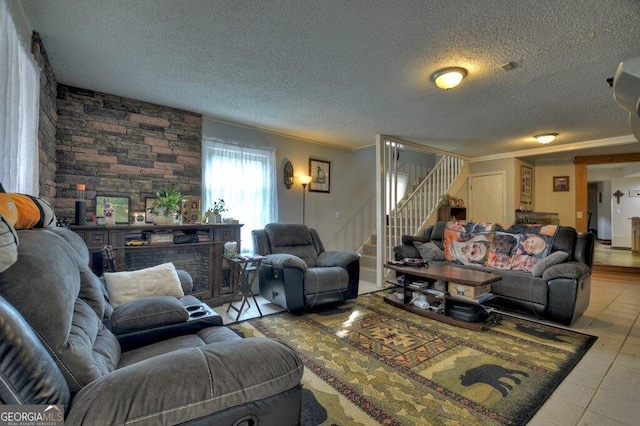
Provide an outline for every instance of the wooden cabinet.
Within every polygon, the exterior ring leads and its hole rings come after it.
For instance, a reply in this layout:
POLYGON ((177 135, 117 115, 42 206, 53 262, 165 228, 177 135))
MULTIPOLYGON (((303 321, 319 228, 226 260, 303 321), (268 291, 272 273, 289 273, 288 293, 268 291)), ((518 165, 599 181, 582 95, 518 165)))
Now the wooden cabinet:
POLYGON ((99 276, 103 273, 105 260, 102 254, 102 247, 109 244, 112 248, 117 271, 136 270, 172 261, 177 268, 189 272, 194 282, 193 295, 216 307, 231 300, 232 290, 229 274, 229 267, 223 259, 224 242, 237 241, 239 250, 241 224, 197 224, 199 225, 139 226, 118 225, 114 226, 71 226, 72 230, 82 237, 90 251, 90 266, 99 276), (173 244, 170 237, 168 243, 150 244, 141 244, 142 241, 148 241, 152 234, 177 234, 198 235, 197 241, 180 244, 173 244))
POLYGON ((466 207, 460 207, 446 206, 438 208, 438 216, 437 220, 439 221, 462 220, 466 220, 466 207))

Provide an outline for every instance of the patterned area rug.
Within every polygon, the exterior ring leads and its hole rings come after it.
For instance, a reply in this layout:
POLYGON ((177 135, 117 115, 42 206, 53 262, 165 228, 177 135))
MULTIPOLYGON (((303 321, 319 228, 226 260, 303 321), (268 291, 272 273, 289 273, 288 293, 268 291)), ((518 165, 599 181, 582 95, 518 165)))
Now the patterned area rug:
POLYGON ((594 337, 508 316, 501 316, 500 323, 483 332, 476 332, 430 320, 389 305, 383 301, 384 292, 359 297, 334 309, 301 315, 278 314, 234 324, 232 328, 246 337, 262 335, 282 341, 297 350, 305 364, 303 407, 303 424, 350 425, 384 424, 392 425, 523 425, 530 419, 596 340, 594 337))

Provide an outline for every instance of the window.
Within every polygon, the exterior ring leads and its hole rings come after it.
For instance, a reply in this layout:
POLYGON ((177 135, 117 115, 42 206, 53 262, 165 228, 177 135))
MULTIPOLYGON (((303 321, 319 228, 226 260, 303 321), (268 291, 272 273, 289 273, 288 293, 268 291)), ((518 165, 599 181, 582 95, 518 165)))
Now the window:
POLYGON ((224 200, 227 211, 221 216, 237 219, 244 225, 241 229, 242 247, 242 252, 251 252, 253 248, 251 230, 262 228, 268 223, 277 221, 277 193, 275 155, 275 149, 243 146, 206 138, 203 141, 202 159, 203 165, 203 201, 202 208, 204 212, 220 198, 224 200))
POLYGON ((0 180, 7 191, 38 195, 39 191, 38 132, 39 104, 39 69, 31 55, 20 41, 18 33, 9 9, 8 2, 0 2, 0 180))

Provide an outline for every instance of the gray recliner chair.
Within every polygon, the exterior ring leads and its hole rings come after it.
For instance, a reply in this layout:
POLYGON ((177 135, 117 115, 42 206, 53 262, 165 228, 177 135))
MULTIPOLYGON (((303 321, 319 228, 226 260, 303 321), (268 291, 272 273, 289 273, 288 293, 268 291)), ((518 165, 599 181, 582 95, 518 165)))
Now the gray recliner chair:
POLYGON ((228 328, 203 325, 199 330, 189 330, 175 337, 157 340, 135 349, 123 351, 116 337, 103 323, 105 304, 99 280, 70 244, 54 230, 23 230, 17 232, 19 240, 17 261, 0 274, 0 404, 62 404, 65 412, 65 425, 157 424, 217 424, 221 425, 252 424, 269 425, 296 424, 300 423, 302 362, 291 348, 268 338, 242 338, 228 328))
POLYGON ((291 312, 324 304, 340 302, 357 297, 358 293, 360 266, 360 254, 352 251, 325 251, 317 231, 301 224, 272 223, 266 225, 264 229, 253 230, 252 234, 255 252, 266 257, 259 267, 259 281, 260 295, 271 302, 279 305, 291 312))

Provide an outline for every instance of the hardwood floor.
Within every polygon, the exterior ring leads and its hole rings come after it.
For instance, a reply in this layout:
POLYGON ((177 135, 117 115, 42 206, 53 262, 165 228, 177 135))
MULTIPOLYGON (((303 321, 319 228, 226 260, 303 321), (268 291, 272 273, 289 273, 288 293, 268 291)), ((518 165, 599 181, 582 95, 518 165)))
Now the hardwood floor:
POLYGON ((628 275, 634 275, 640 278, 640 255, 634 254, 629 250, 612 249, 611 246, 599 243, 596 243, 594 259, 594 264, 593 273, 608 273, 628 275))

